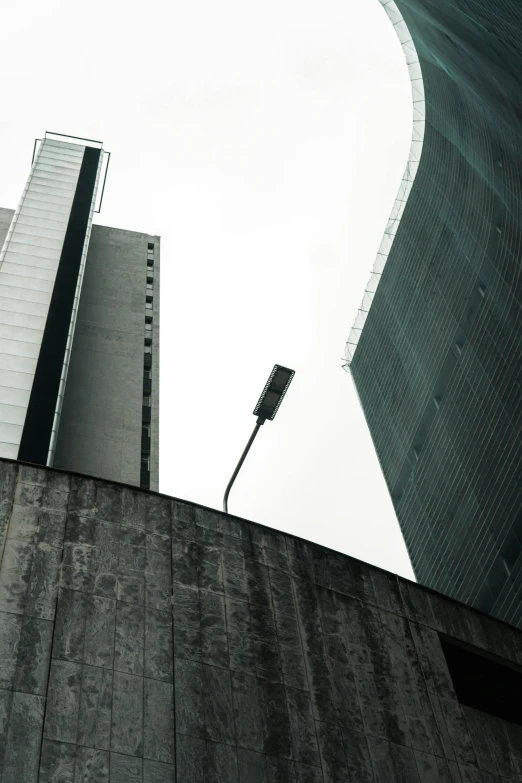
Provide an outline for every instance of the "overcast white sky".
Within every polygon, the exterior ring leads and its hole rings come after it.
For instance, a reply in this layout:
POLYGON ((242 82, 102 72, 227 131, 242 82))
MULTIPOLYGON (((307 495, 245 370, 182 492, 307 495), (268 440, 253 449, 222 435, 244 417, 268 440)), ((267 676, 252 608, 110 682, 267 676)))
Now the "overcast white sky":
POLYGON ((252 411, 274 362, 294 368, 297 374, 274 422, 263 426, 230 496, 229 512, 302 536, 411 578, 412 570, 351 378, 341 368, 344 344, 363 292, 406 163, 412 128, 411 91, 399 42, 378 0, 220 0, 149 0, 146 4, 121 0, 94 0, 82 6, 69 0, 4 4, 0 32, 3 112, 0 117, 0 206, 15 208, 28 172, 34 137, 47 130, 103 139, 112 157, 100 223, 162 235, 161 350, 161 491, 221 509, 223 491, 254 425, 252 411))

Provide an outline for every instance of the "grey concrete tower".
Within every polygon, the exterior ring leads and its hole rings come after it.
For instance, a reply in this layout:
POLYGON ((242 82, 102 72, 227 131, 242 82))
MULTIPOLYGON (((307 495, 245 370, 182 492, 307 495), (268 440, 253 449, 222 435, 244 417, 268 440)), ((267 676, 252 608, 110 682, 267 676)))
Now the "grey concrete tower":
POLYGON ((81 297, 54 464, 58 467, 147 488, 158 490, 159 429, 159 301, 160 237, 147 234, 95 225, 92 230, 81 297))
POLYGON ((92 225, 94 211, 99 211, 108 156, 100 143, 48 133, 37 148, 31 171, 17 211, 0 210, 0 381, 0 456, 86 473, 147 488, 158 489, 159 345, 159 237, 92 225))

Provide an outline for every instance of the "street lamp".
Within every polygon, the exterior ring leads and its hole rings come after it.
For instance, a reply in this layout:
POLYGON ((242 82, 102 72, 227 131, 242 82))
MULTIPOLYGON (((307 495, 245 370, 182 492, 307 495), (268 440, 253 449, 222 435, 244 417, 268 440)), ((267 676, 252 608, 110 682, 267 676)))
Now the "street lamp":
POLYGON ((274 419, 289 386, 295 374, 294 370, 276 364, 273 369, 253 412, 254 415, 258 416, 254 430, 246 446, 226 489, 223 502, 223 508, 224 512, 228 513, 228 497, 233 484, 253 442, 261 426, 267 419, 271 421, 274 419))

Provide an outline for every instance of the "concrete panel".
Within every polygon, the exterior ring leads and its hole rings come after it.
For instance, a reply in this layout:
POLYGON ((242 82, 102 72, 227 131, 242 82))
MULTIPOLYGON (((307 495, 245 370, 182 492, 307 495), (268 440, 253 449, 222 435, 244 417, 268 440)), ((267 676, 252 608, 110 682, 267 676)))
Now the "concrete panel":
POLYGON ((160 237, 95 225, 92 230, 73 345, 54 464, 59 467, 140 486, 144 357, 144 337, 147 261, 148 243, 154 244, 154 325, 152 337, 152 380, 151 489, 158 489, 159 434, 158 429, 159 393, 159 295, 160 237))
POLYGON ((135 489, 2 460, 0 464, 0 518, 7 532, 0 574, 0 775, 2 781, 102 782, 182 783, 320 783, 355 780, 361 783, 447 783, 503 779, 522 782, 522 727, 459 703, 440 642, 441 632, 518 667, 522 664, 521 631, 348 557, 224 514, 135 489), (215 567, 226 562, 246 572, 236 579, 215 567))

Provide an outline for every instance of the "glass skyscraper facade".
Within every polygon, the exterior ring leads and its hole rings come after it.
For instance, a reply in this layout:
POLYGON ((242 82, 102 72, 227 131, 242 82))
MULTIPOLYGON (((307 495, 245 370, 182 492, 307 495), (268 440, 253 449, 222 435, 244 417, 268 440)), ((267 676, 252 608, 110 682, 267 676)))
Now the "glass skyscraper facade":
POLYGON ((418 581, 522 628, 522 141, 522 8, 516 0, 409 0, 396 3, 413 40, 421 68, 425 97, 425 125, 422 152, 415 180, 391 248, 363 322, 358 344, 347 351, 350 367, 418 581))

